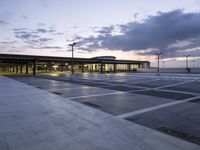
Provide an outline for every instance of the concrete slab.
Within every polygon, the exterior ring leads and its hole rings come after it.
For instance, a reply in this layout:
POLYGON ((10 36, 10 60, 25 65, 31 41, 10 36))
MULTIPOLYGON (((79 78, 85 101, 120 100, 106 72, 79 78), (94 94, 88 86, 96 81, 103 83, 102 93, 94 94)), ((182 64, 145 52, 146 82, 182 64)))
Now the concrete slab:
POLYGON ((71 88, 73 89, 63 89, 51 90, 51 92, 56 94, 61 95, 66 98, 77 97, 81 96, 94 95, 103 94, 116 92, 112 90, 110 90, 97 88, 93 87, 91 87, 87 88, 89 87, 84 88, 86 87, 82 87, 78 89, 71 88))
POLYGON ((67 149, 72 150, 76 149, 81 150, 91 150, 95 149, 100 150, 119 150, 123 149, 130 150, 173 150, 198 150, 200 146, 172 137, 161 133, 122 119, 117 118, 113 116, 100 111, 66 99, 62 97, 18 82, 4 77, 0 77, 1 86, 9 91, 10 89, 18 91, 15 95, 3 94, 6 91, 0 91, 0 103, 4 103, 4 105, 0 105, 1 111, 4 107, 13 108, 6 111, 0 117, 3 118, 6 125, 2 126, 2 130, 4 129, 10 132, 2 134, 0 132, 0 146, 1 150, 45 150, 43 149, 53 150, 58 149, 63 150, 67 149), (10 126, 19 127, 19 133, 13 132, 13 128, 9 128, 10 126), (17 107, 13 104, 16 103, 17 107), (6 106, 10 104, 12 105, 6 106))
POLYGON ((105 96, 96 97, 84 98, 80 98, 74 99, 72 100, 77 101, 90 106, 106 112, 110 113, 114 115, 117 115, 134 111, 162 104, 173 101, 173 100, 161 98, 159 98, 143 95, 131 93, 121 93, 110 96, 111 95, 105 96))
POLYGON ((146 87, 153 88, 164 86, 176 83, 180 83, 182 81, 175 80, 177 81, 171 80, 156 80, 158 81, 154 81, 145 83, 138 83, 137 85, 137 83, 134 85, 146 87))
POLYGON ((135 92, 135 93, 147 95, 153 96, 157 97, 166 98, 177 100, 181 100, 186 99, 191 97, 195 97, 191 94, 189 94, 174 92, 160 91, 154 90, 149 90, 145 91, 141 91, 135 92))
POLYGON ((200 81, 194 81, 196 82, 191 82, 175 86, 172 87, 168 87, 164 89, 174 90, 181 91, 189 92, 200 93, 200 81))
POLYGON ((189 102, 200 104, 200 99, 195 99, 197 100, 195 100, 189 102))
POLYGON ((200 127, 199 129, 200 123, 200 113, 199 108, 200 110, 200 105, 194 103, 188 102, 180 104, 179 104, 161 109, 156 110, 141 114, 130 117, 126 119, 136 123, 144 125, 153 129, 160 130, 161 132, 163 127, 164 128, 172 130, 177 132, 182 133, 182 137, 178 135, 179 137, 184 139, 183 135, 186 134, 189 141, 193 140, 193 142, 200 144, 199 138, 200 136, 200 127), (196 137, 196 141, 194 141, 193 137, 196 137))

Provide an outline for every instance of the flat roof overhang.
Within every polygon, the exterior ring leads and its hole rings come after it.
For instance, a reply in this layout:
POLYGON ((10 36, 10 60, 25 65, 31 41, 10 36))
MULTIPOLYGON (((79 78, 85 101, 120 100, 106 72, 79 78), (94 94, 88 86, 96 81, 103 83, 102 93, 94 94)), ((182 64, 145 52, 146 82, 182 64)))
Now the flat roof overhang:
POLYGON ((112 60, 104 59, 86 58, 73 58, 73 59, 70 57, 65 57, 47 56, 43 56, 31 55, 27 55, 9 54, 0 54, 0 62, 3 63, 13 63, 30 62, 36 61, 39 62, 53 62, 57 63, 64 62, 70 62, 74 61, 76 63, 96 63, 113 64, 134 64, 147 63, 151 63, 147 61, 125 60, 112 60))

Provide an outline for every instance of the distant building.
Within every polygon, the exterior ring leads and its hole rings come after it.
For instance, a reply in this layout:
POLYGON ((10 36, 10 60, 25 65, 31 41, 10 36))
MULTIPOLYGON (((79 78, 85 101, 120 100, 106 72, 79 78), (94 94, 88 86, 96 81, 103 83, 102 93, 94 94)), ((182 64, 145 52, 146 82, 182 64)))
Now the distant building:
POLYGON ((114 56, 96 56, 98 57, 94 57, 91 59, 95 59, 106 60, 115 60, 117 58, 114 56))
POLYGON ((149 68, 150 66, 150 62, 146 61, 128 60, 117 60, 116 57, 112 56, 102 56, 91 58, 76 58, 72 59, 71 57, 62 57, 44 56, 26 55, 4 54, 0 54, 0 72, 7 73, 27 74, 31 73, 34 75, 37 73, 48 72, 59 71, 61 72, 66 71, 70 71, 72 67, 73 61, 74 63, 74 68, 75 72, 97 72, 101 73, 110 72, 136 72, 138 68, 149 68))

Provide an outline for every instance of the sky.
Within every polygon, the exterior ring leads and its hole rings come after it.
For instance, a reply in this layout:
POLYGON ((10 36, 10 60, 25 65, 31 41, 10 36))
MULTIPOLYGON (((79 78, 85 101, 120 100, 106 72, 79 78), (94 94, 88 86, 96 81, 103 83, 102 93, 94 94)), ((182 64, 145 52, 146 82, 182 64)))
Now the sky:
POLYGON ((71 49, 68 45, 76 41, 75 50, 75 57, 83 57, 88 58, 98 56, 112 55, 117 57, 117 59, 138 60, 146 60, 151 62, 152 66, 156 66, 156 58, 155 53, 162 52, 161 58, 162 66, 167 67, 185 67, 185 59, 184 55, 190 55, 189 62, 190 67, 200 67, 200 0, 122 0, 0 0, 0 53, 22 54, 31 55, 58 56, 62 56, 71 57, 71 49))

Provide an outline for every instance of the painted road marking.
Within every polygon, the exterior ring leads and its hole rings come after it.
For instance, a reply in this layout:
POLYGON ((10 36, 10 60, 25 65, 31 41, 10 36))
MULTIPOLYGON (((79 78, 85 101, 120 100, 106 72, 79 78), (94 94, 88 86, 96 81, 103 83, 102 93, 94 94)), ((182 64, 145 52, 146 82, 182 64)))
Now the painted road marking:
POLYGON ((163 86, 161 86, 153 89, 157 89, 169 87, 179 85, 192 82, 196 81, 198 79, 194 79, 194 80, 185 81, 183 82, 171 84, 163 86))
POLYGON ((146 91, 146 89, 140 89, 142 90, 138 90, 124 91, 120 91, 108 93, 98 94, 87 95, 72 97, 71 97, 66 98, 70 100, 75 99, 82 98, 97 97, 111 95, 119 94, 133 92, 146 91))
POLYGON ((162 108, 164 108, 175 105, 191 101, 195 99, 196 99, 200 98, 200 96, 195 97, 190 98, 180 101, 175 101, 163 104, 162 104, 155 106, 139 110, 123 114, 117 116, 117 117, 122 118, 126 118, 137 115, 148 112, 162 108))

